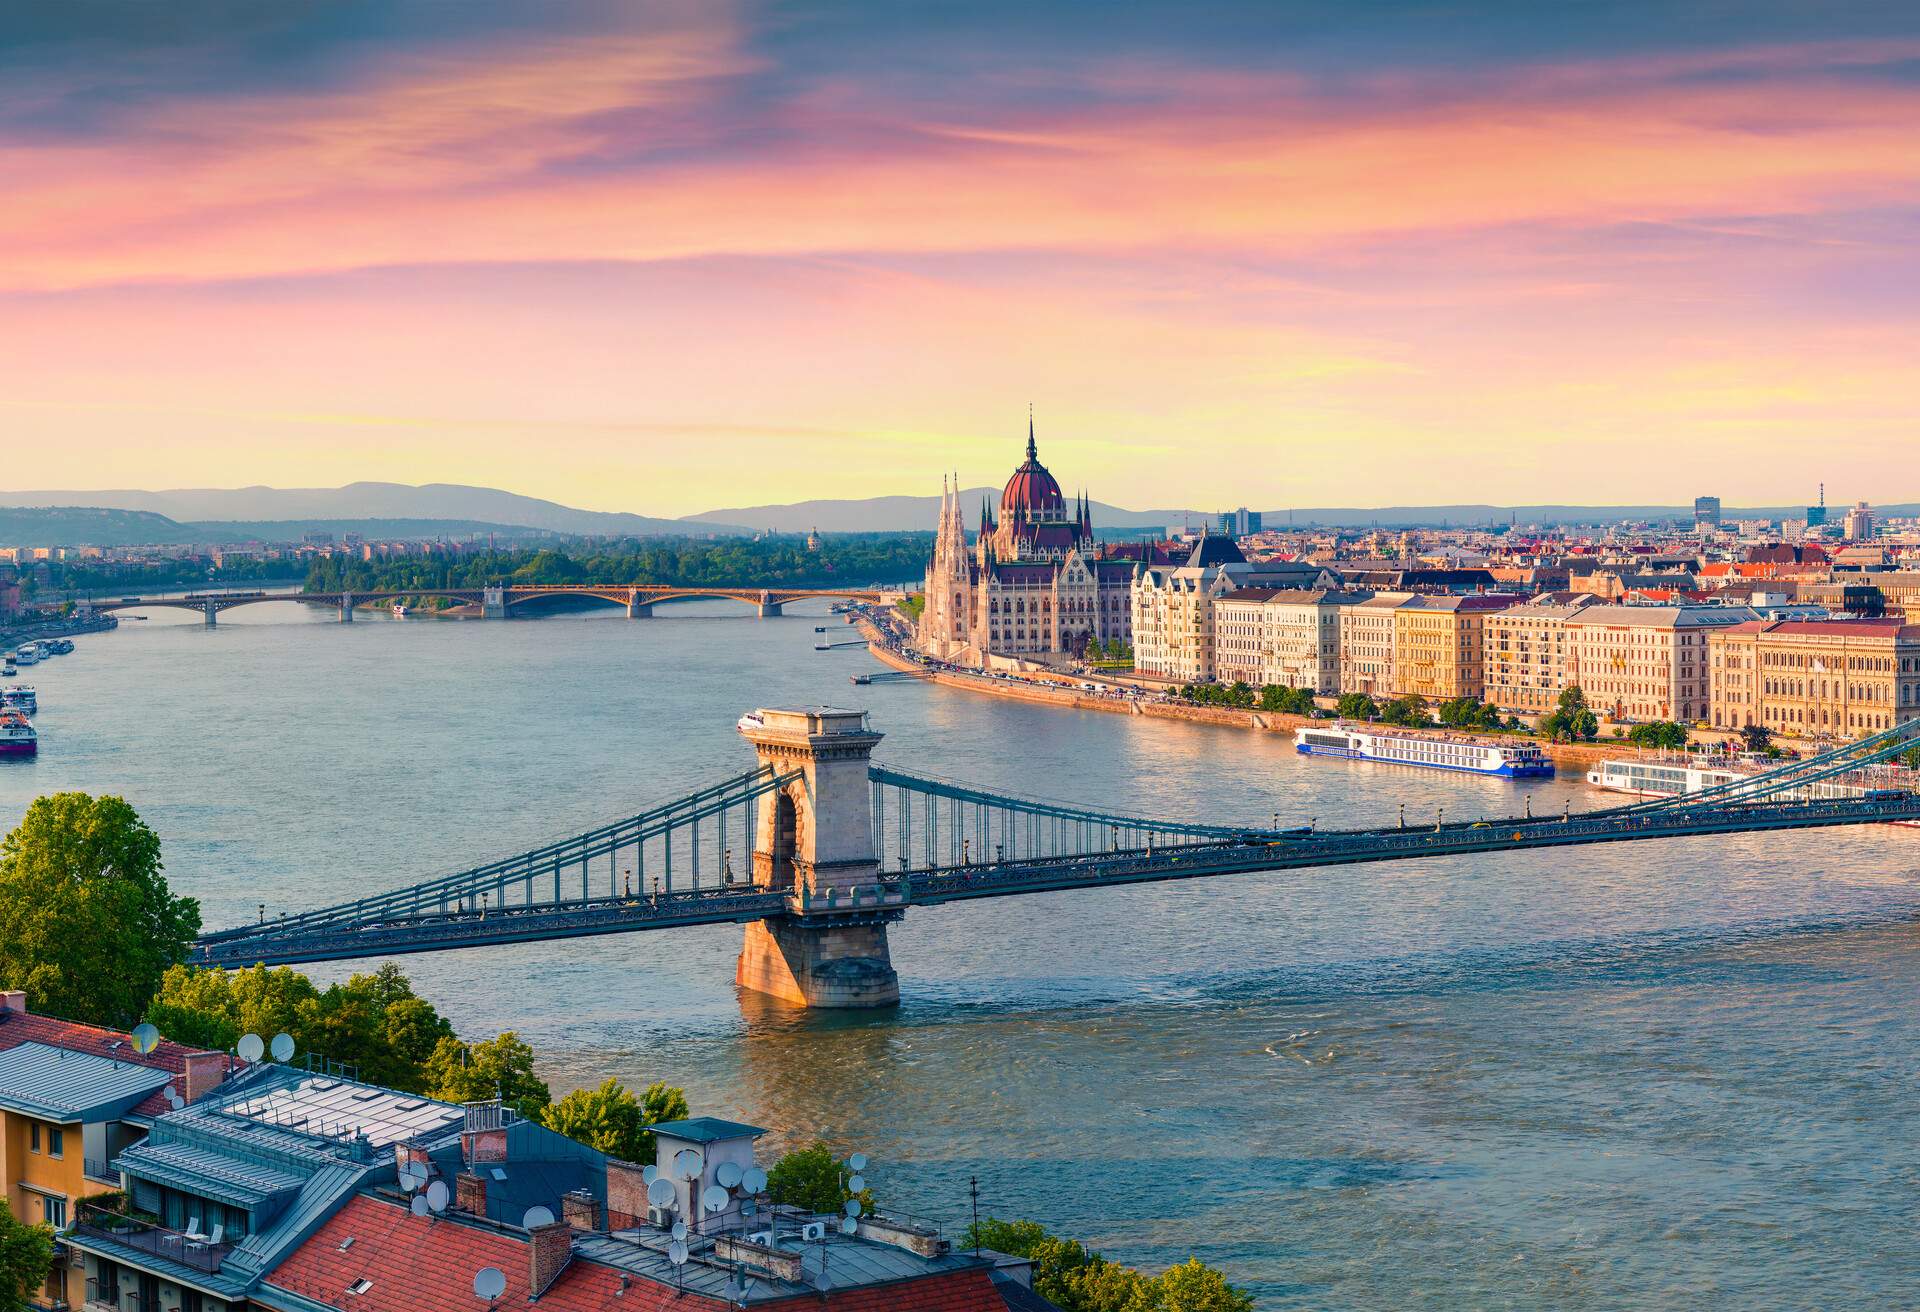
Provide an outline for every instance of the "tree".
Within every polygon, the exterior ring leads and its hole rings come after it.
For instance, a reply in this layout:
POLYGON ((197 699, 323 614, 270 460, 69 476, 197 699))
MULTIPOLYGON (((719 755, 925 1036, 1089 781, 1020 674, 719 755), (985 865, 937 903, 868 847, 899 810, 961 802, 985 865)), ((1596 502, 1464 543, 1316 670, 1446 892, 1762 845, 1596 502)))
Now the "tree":
POLYGON ((872 1188, 864 1188, 857 1194, 850 1190, 849 1183, 854 1173, 845 1159, 836 1158, 825 1142, 816 1141, 809 1146, 786 1154, 768 1170, 768 1190, 772 1201, 797 1206, 818 1214, 839 1214, 850 1198, 858 1197, 867 1212, 875 1206, 872 1188))
POLYGON ((1381 709, 1379 718, 1386 724, 1405 727, 1423 727, 1429 724, 1424 698, 1417 696, 1404 696, 1394 700, 1381 709))
POLYGON ((1670 721, 1657 721, 1633 726, 1627 733, 1627 739, 1639 746, 1662 749, 1680 749, 1686 746, 1688 735, 1685 725, 1670 721))
POLYGON ((1562 690, 1555 709, 1540 718, 1536 727, 1540 733, 1553 741, 1592 741, 1598 736, 1599 726, 1597 718, 1588 706, 1582 689, 1575 685, 1562 690))
POLYGON ((1311 716, 1316 709, 1313 694, 1310 690, 1282 685, 1267 685, 1260 691, 1259 710, 1299 715, 1311 716))
POLYGON ((160 840, 123 798, 72 792, 37 798, 0 847, 0 979, 25 990, 42 1011, 76 1020, 125 1028, 138 1020, 168 967, 184 960, 201 926, 198 903, 172 894, 161 874, 160 840))
POLYGON ((1764 725, 1748 723, 1739 730, 1745 751, 1757 753, 1764 752, 1772 743, 1772 730, 1764 725))
POLYGON ((533 1052, 511 1029, 490 1040, 470 1045, 452 1036, 441 1038, 426 1066, 426 1095, 450 1102, 478 1102, 498 1099, 528 1119, 538 1120, 551 1101, 550 1089, 533 1072, 533 1052))
POLYGON ((626 1161, 650 1161, 654 1155, 653 1125, 686 1117, 690 1111, 683 1090, 656 1081, 637 1099, 618 1079, 609 1078, 596 1089, 575 1089, 540 1112, 540 1122, 559 1133, 626 1161))
POLYGON ((47 1280, 53 1265, 53 1231, 44 1224, 29 1224, 16 1220, 6 1199, 0 1198, 0 1312, 26 1312, 47 1280))
POLYGON ((1336 703, 1336 713, 1343 718, 1353 720, 1371 720, 1379 714, 1379 706, 1372 697, 1361 693, 1349 693, 1341 696, 1336 703))
POLYGON ((1222 1274, 1191 1257, 1187 1262, 1169 1269, 1150 1281, 1135 1302, 1129 1306, 1128 1312, 1253 1312, 1254 1304, 1250 1295, 1228 1283, 1222 1274))

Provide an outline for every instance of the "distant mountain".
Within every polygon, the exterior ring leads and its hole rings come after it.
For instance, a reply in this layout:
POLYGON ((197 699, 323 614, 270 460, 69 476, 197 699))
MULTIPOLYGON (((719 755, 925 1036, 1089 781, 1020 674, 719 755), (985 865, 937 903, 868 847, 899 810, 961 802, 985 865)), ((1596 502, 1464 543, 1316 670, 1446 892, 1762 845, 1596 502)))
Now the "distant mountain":
MULTIPOLYGON (((684 522, 737 524, 764 531, 800 533, 816 528, 823 532, 894 531, 926 531, 934 527, 940 501, 937 496, 887 496, 854 500, 816 500, 788 504, 722 509, 689 516, 684 522)), ((1163 527, 1169 525, 1197 524, 1209 517, 1198 511, 1170 510, 1133 511, 1093 501, 1092 514, 1096 529, 1163 527)), ((970 530, 977 525, 983 501, 997 507, 1002 489, 982 487, 961 492, 965 521, 970 530)))
POLYGON ((362 520, 366 519, 458 521, 527 527, 575 535, 632 536, 682 535, 691 532, 732 534, 748 531, 738 525, 703 521, 697 527, 682 521, 615 512, 581 510, 497 489, 447 484, 415 486, 378 482, 360 482, 337 488, 281 489, 259 486, 235 489, 211 489, 0 492, 0 503, 25 507, 85 506, 156 513, 178 521, 269 522, 362 520))
POLYGON ((144 545, 188 542, 195 538, 191 530, 162 515, 147 511, 86 507, 28 508, 0 508, 0 544, 31 546, 144 545))
MULTIPOLYGON (((1321 526, 1401 528, 1514 524, 1547 526, 1645 521, 1692 521, 1693 511, 1690 505, 1595 506, 1549 505, 1500 506, 1481 504, 1381 507, 1311 507, 1263 511, 1266 527, 1321 526)), ((821 500, 716 510, 688 517, 688 522, 743 524, 758 531, 803 532, 813 528, 826 532, 927 530, 935 523, 939 504, 938 496, 887 496, 856 500, 821 500)), ((1095 501, 1091 509, 1096 531, 1127 530, 1212 523, 1216 512, 1193 510, 1128 510, 1095 501)), ((1805 514, 1805 506, 1723 508, 1723 519, 1797 519, 1805 514)), ((998 505, 999 488, 974 488, 960 494, 969 530, 978 523, 982 500, 998 505)), ((1875 506, 1879 517, 1920 515, 1920 505, 1902 503, 1875 506)), ((1836 523, 1845 507, 1831 507, 1828 511, 1836 523)))

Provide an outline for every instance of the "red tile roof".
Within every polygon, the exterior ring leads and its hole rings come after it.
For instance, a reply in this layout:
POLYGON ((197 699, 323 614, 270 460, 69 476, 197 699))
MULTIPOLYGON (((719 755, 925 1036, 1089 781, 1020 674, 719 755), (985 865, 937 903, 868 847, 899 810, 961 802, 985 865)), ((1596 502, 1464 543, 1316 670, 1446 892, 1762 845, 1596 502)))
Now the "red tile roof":
MULTIPOLYGON (((152 1054, 138 1054, 133 1049, 131 1035, 122 1031, 23 1012, 0 1010, 0 1052, 30 1041, 182 1074, 187 1056, 200 1050, 163 1039, 152 1054)), ((163 1092, 155 1092, 133 1109, 135 1115, 156 1116, 170 1109, 163 1092)))
MULTIPOLYGON (((352 1312, 474 1312, 479 1305, 471 1289, 475 1272, 490 1265, 506 1275, 506 1291, 495 1305, 506 1309, 528 1303, 530 1243, 522 1235, 446 1217, 420 1218, 393 1202, 359 1194, 273 1271, 255 1301, 272 1308, 276 1289, 352 1312), (361 1278, 372 1282, 364 1293, 348 1294, 347 1287, 361 1278)), ((909 1282, 833 1291, 824 1303, 818 1293, 754 1304, 755 1312, 796 1312, 801 1308, 837 1312, 1005 1312, 1005 1304, 984 1269, 942 1273, 909 1282)), ((631 1276, 622 1294, 620 1270, 576 1257, 535 1305, 556 1312, 726 1312, 722 1301, 631 1276)))

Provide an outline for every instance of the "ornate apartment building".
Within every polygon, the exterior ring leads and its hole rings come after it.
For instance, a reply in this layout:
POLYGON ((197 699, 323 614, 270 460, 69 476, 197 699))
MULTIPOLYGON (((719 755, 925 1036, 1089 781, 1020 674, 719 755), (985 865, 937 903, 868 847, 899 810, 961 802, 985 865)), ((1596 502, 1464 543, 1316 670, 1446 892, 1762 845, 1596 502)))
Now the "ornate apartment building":
POLYGON ((1386 699, 1392 695, 1395 622, 1394 611, 1413 600, 1415 594, 1403 591, 1381 591, 1340 611, 1340 641, 1339 691, 1386 699))
POLYGON ((1490 614, 1485 621, 1485 667, 1483 699, 1506 713, 1533 717, 1553 710, 1562 691, 1570 685, 1568 622, 1599 599, 1590 595, 1564 601, 1536 600, 1490 614))
POLYGON ((1751 621, 1720 629, 1709 636, 1710 720, 1715 728, 1738 729, 1750 724, 1787 734, 1859 737, 1920 715, 1920 628, 1898 619, 1833 619, 1819 620, 1751 621))
POLYGON ((1365 599, 1366 594, 1324 589, 1239 588, 1221 596, 1216 605, 1216 672, 1220 682, 1242 681, 1259 686, 1277 685, 1307 689, 1320 696, 1340 693, 1341 613, 1365 599))
POLYGON ((1517 597, 1489 594, 1457 596, 1417 596, 1394 608, 1393 694, 1439 702, 1463 697, 1480 698, 1484 691, 1484 633, 1488 615, 1516 604, 1517 597))
POLYGON ((1219 667, 1220 602, 1232 593, 1249 588, 1331 587, 1338 578, 1321 566, 1295 562, 1250 563, 1233 540, 1203 531, 1185 565, 1171 568, 1141 566, 1136 569, 1131 593, 1134 660, 1137 671, 1187 682, 1210 682, 1225 678, 1219 667))
POLYGON ((1633 721, 1675 720, 1693 722, 1708 719, 1710 699, 1708 635, 1756 618, 1749 608, 1733 606, 1644 606, 1598 605, 1585 608, 1566 621, 1568 648, 1567 682, 1581 687, 1590 706, 1609 719, 1633 721))
POLYGON ((957 485, 943 491, 935 548, 926 579, 926 607, 919 624, 919 644, 928 654, 953 663, 983 666, 1000 657, 1044 662, 1080 652, 1090 639, 1128 641, 1131 635, 1133 562, 1105 559, 1095 541, 1089 507, 1083 496, 1070 509, 1058 482, 1039 461, 1031 423, 1025 459, 1005 485, 996 513, 983 504, 976 540, 969 546, 957 485))

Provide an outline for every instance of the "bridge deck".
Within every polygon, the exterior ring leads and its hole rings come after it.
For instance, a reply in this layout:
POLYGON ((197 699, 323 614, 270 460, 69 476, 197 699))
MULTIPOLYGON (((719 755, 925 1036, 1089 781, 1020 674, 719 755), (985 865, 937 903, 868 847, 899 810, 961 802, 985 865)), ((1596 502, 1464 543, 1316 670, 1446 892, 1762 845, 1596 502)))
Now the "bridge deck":
POLYGON ((753 920, 793 914, 824 920, 844 917, 895 918, 907 908, 984 898, 1349 864, 1419 859, 1602 843, 1920 820, 1920 796, 1902 795, 1889 798, 1727 804, 1638 812, 1632 810, 1457 824, 1442 827, 1283 834, 1249 831, 1245 836, 1192 840, 1168 846, 917 869, 883 875, 872 900, 844 910, 792 902, 785 893, 738 887, 693 889, 646 897, 607 897, 475 911, 470 908, 281 927, 271 922, 206 937, 192 959, 202 965, 292 964, 753 920))

